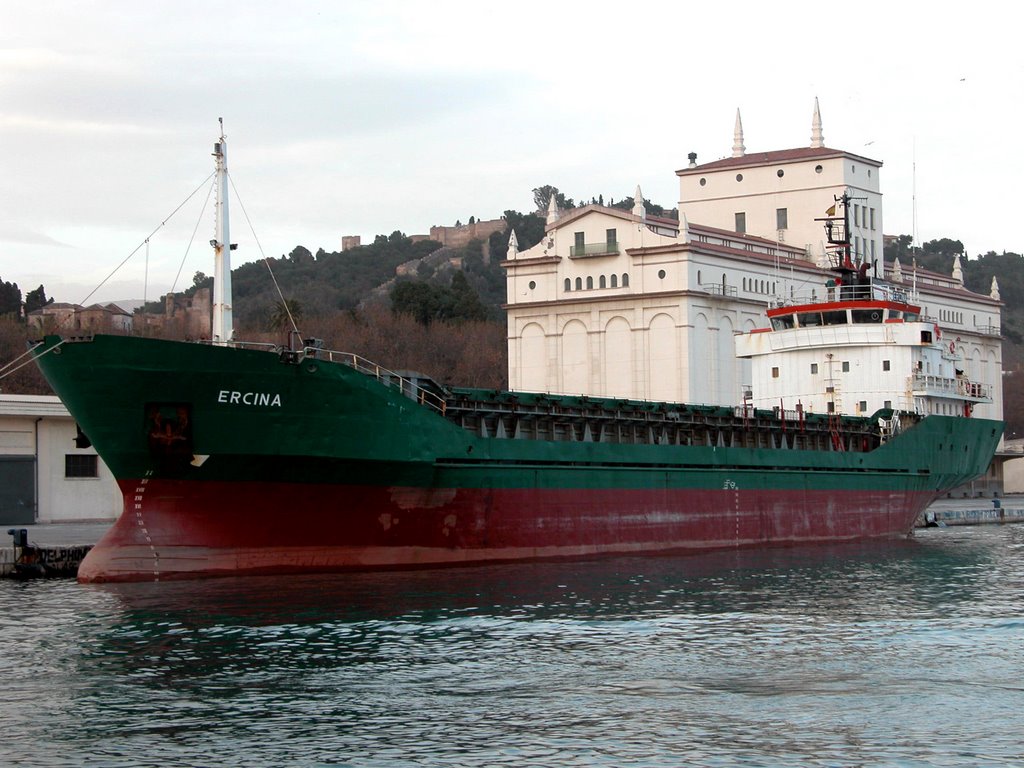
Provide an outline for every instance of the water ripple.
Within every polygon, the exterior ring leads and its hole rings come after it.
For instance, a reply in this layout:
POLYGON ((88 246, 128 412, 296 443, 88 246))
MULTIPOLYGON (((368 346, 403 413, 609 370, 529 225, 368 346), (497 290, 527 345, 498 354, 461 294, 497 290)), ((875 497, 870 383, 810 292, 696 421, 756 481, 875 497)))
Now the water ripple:
POLYGON ((178 765, 427 766, 1019 765, 1024 657, 1024 526, 932 530, 906 542, 423 572, 84 587, 67 581, 0 584, 0 670, 4 677, 5 748, 9 765, 102 766, 178 765))

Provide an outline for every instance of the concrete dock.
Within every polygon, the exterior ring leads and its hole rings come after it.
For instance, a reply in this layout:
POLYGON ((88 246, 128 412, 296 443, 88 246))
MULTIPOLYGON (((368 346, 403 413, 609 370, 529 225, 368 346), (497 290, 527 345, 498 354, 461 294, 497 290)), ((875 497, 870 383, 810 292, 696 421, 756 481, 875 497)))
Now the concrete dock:
MULTIPOLYGON (((46 565, 46 575, 72 577, 77 573, 78 565, 92 547, 112 525, 112 521, 85 523, 64 523, 8 526, 12 530, 26 530, 28 543, 34 548, 36 556, 27 558, 46 565)), ((22 554, 12 544, 13 539, 4 528, 0 533, 0 578, 15 575, 16 558, 22 554)))

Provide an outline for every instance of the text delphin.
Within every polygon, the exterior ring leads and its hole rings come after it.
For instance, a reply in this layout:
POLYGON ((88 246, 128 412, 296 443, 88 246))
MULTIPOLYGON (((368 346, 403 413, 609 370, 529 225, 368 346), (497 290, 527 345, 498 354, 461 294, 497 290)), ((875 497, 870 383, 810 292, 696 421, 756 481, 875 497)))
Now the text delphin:
POLYGON ((246 392, 219 390, 218 403, 237 405, 239 404, 257 406, 272 406, 281 407, 281 394, 270 393, 246 392))

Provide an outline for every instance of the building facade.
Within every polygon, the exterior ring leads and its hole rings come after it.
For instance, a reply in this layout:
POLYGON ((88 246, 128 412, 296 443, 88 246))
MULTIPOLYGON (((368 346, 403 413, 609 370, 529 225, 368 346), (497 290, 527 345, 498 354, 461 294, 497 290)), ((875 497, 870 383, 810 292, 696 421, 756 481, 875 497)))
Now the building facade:
POLYGON ((957 264, 949 276, 882 263, 882 209, 878 162, 824 146, 817 103, 812 123, 812 147, 746 155, 738 116, 732 157, 700 166, 691 154, 691 166, 677 172, 680 185, 679 221, 646 216, 639 188, 632 212, 593 205, 562 212, 549 208, 545 239, 527 251, 519 251, 513 236, 506 261, 509 371, 510 387, 517 390, 725 405, 741 403, 752 385, 749 361, 736 358, 734 336, 766 325, 765 310, 771 304, 803 302, 824 290, 829 277, 823 223, 838 196, 851 195, 850 239, 856 258, 869 264, 877 276, 890 278, 918 295, 923 315, 939 324, 972 381, 985 385, 993 401, 974 410, 979 417, 1002 418, 1000 303, 997 292, 988 297, 965 290, 957 264))
POLYGON ((0 395, 0 524, 17 525, 60 522, 111 521, 118 517, 122 509, 122 495, 110 471, 78 429, 76 423, 60 400, 56 396, 0 395))

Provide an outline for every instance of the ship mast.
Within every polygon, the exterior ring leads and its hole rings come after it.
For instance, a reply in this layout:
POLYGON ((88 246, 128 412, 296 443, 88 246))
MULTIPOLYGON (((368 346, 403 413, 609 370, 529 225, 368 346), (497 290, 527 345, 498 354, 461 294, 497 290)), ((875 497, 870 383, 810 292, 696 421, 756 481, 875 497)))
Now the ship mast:
POLYGON ((236 246, 230 244, 228 197, 227 154, 226 138, 223 131, 223 119, 219 118, 221 133, 219 140, 214 146, 217 184, 216 217, 216 238, 211 241, 215 254, 212 337, 215 343, 227 343, 232 340, 233 332, 230 253, 236 246))

